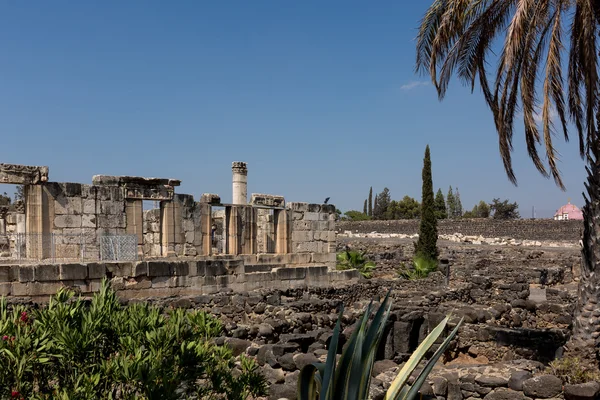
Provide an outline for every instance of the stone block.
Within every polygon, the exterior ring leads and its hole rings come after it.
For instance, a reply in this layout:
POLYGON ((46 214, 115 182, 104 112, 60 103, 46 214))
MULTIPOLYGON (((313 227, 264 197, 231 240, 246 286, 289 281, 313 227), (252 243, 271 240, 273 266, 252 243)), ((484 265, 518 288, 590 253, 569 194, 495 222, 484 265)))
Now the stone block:
POLYGON ((68 183, 60 183, 61 187, 63 188, 63 192, 65 196, 70 197, 81 197, 82 193, 82 184, 78 183, 72 183, 66 182, 68 183))
POLYGON ((319 213, 321 212, 321 206, 320 204, 310 203, 312 204, 308 204, 307 209, 308 212, 319 213))
POLYGON ((88 269, 88 278, 91 279, 101 279, 106 276, 106 267, 104 264, 96 263, 90 263, 87 265, 88 269))
POLYGON ((273 278, 272 272, 257 272, 253 273, 245 274, 244 278, 247 283, 263 282, 267 282, 272 280, 273 278))
POLYGON ((82 214, 83 208, 82 203, 82 199, 78 197, 70 197, 58 196, 54 202, 54 211, 55 215, 77 215, 82 214))
POLYGON ((32 282, 29 286, 28 290, 28 294, 32 296, 51 296, 56 294, 64 285, 60 282, 32 282))
POLYGON ((9 282, 15 280, 16 276, 16 266, 6 265, 0 265, 0 282, 9 282))
POLYGON ((18 281, 21 282, 29 282, 34 280, 33 277, 34 277, 33 272, 34 271, 33 266, 18 266, 18 281))
POLYGON ((131 276, 136 278, 146 276, 148 275, 148 263, 146 262, 138 262, 133 264, 132 268, 132 272, 131 276))
POLYGON ((312 225, 311 221, 294 220, 292 224, 292 229, 293 233, 299 231, 305 231, 310 230, 312 229, 312 225))
POLYGON ((60 264, 60 280, 83 280, 87 279, 87 266, 82 264, 60 264))
POLYGON ((171 276, 172 274, 172 268, 171 263, 162 261, 148 261, 148 277, 171 276))
POLYGON ((308 211, 308 207, 309 205, 308 203, 298 202, 291 202, 287 203, 287 208, 294 211, 303 212, 308 211))
POLYGON ((137 279, 133 280, 129 280, 125 282, 125 289, 138 290, 148 289, 152 288, 152 282, 150 278, 146 277, 144 277, 137 279))
POLYGON ((311 254, 307 253, 293 253, 287 255, 289 264, 308 264, 310 263, 312 258, 311 254))
POLYGON ((157 276, 151 278, 152 286, 152 288, 159 288, 176 287, 177 285, 177 277, 171 276, 157 276))
POLYGON ((292 234, 292 241, 294 242, 298 242, 311 241, 314 239, 314 235, 312 231, 293 231, 292 234))
POLYGON ((318 248, 318 242, 301 242, 296 244, 293 247, 293 251, 297 253, 315 253, 319 251, 318 248))
POLYGON ((111 276, 116 277, 131 277, 133 273, 133 262, 111 262, 109 263, 105 263, 106 270, 110 273, 111 276))
POLYGON ((95 228, 96 226, 96 216, 94 215, 85 215, 85 213, 82 217, 81 224, 82 227, 87 228, 95 228))
POLYGON ((222 261, 206 261, 205 272, 204 276, 217 276, 226 275, 228 272, 222 261))
POLYGON ((82 224, 82 220, 81 215, 57 215, 54 220, 54 224, 56 228, 80 228, 82 224))
POLYGON ((272 272, 276 280, 287 280, 304 279, 306 276, 306 267, 289 267, 287 268, 275 268, 272 272))
POLYGON ((58 281, 60 277, 59 272, 59 266, 55 264, 48 265, 38 265, 34 267, 34 277, 35 281, 41 282, 54 281, 58 281))
POLYGON ((329 276, 328 275, 328 268, 325 266, 310 266, 306 268, 306 279, 310 281, 318 281, 322 279, 328 280, 329 276))
POLYGON ((311 261, 314 263, 322 263, 335 262, 336 260, 336 253, 314 253, 313 252, 311 261))
POLYGON ((13 296, 28 296, 29 294, 29 283, 25 283, 16 282, 12 283, 11 294, 13 296))
POLYGON ((305 211, 303 220, 306 221, 318 221, 320 220, 320 216, 319 213, 315 212, 306 212, 305 211))
POLYGON ((100 204, 100 213, 110 215, 119 215, 124 213, 125 211, 125 203, 121 202, 111 201, 101 201, 100 204))
POLYGON ((98 215, 98 221, 97 226, 100 228, 110 229, 119 228, 126 228, 126 217, 124 213, 117 215, 98 215))
POLYGON ((12 284, 10 283, 0 283, 0 296, 7 296, 11 295, 12 288, 12 284))
POLYGON ((185 276, 189 275, 189 264, 186 262, 174 262, 172 265, 172 271, 174 275, 179 276, 185 276))

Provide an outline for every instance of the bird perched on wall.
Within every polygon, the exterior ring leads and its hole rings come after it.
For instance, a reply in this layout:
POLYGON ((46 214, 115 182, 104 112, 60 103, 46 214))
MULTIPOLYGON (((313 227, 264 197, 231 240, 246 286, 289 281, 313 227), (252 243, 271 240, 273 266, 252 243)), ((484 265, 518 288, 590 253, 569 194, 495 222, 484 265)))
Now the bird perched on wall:
POLYGON ((327 197, 324 201, 324 204, 328 204, 328 202, 330 198, 331 197, 327 197))

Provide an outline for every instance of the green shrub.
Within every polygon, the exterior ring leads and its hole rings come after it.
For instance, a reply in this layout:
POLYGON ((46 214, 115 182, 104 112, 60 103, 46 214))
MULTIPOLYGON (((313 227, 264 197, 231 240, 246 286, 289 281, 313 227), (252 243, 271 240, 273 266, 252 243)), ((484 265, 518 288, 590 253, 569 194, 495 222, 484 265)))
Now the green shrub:
POLYGON ((373 274, 373 270, 375 269, 376 265, 374 262, 370 261, 365 257, 365 253, 356 251, 347 250, 337 254, 336 257, 337 263, 336 268, 340 270, 357 269, 362 276, 368 279, 372 278, 373 274))
POLYGON ((436 271, 438 264, 436 260, 432 260, 428 258, 421 256, 416 256, 413 260, 413 269, 407 268, 405 264, 401 264, 400 269, 397 271, 399 276, 404 278, 413 280, 416 279, 423 279, 427 277, 430 273, 436 271))
MULTIPOLYGON (((366 311, 358 322, 338 361, 336 361, 343 308, 340 313, 329 347, 326 364, 316 363, 305 366, 301 371, 298 380, 298 400, 331 400, 335 399, 358 400, 366 400, 368 396, 372 369, 376 355, 391 308, 390 293, 388 293, 368 327, 367 323, 371 313, 372 303, 368 306, 366 311)), ((386 400, 411 400, 417 397, 418 391, 436 363, 448 347, 451 341, 457 333, 462 322, 462 318, 455 328, 440 345, 417 377, 412 386, 407 385, 408 379, 424 357, 444 331, 450 318, 446 317, 425 339, 418 347, 402 368, 386 393, 386 400)))
POLYGON ((61 289, 50 301, 48 305, 39 309, 28 309, 22 306, 9 307, 4 299, 0 299, 0 392, 0 398, 129 399, 164 399, 203 398, 241 399, 266 394, 266 383, 252 360, 242 357, 235 374, 236 362, 229 348, 215 345, 213 339, 223 330, 220 321, 204 312, 173 309, 164 314, 159 308, 141 302, 124 308, 120 305, 115 293, 104 280, 100 290, 88 304, 69 290, 61 289))
POLYGON ((600 374, 597 370, 585 367, 581 360, 575 357, 565 357, 565 358, 553 360, 549 365, 547 372, 560 378, 564 384, 577 384, 595 381, 600 381, 600 374))

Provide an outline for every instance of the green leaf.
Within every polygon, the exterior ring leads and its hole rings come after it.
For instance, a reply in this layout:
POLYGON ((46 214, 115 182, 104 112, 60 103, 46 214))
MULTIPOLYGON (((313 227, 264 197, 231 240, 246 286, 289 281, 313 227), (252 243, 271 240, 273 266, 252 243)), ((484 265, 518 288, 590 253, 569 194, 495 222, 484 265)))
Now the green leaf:
POLYGON ((429 349, 443 332, 449 319, 448 315, 439 323, 417 348, 395 378, 387 392, 385 399, 390 400, 397 399, 400 391, 416 367, 429 349))
POLYGON ((404 398, 402 397, 403 400, 410 400, 415 399, 419 391, 425 380, 439 359, 443 354, 446 350, 451 342, 458 332, 459 328, 462 323, 464 318, 462 318, 453 330, 444 341, 436 351, 432 357, 427 363, 425 367, 421 372, 413 384, 411 388, 404 398))
POLYGON ((300 399, 311 400, 317 400, 317 383, 315 379, 315 375, 319 373, 317 368, 314 364, 310 364, 304 367, 300 372, 298 380, 298 394, 300 399))

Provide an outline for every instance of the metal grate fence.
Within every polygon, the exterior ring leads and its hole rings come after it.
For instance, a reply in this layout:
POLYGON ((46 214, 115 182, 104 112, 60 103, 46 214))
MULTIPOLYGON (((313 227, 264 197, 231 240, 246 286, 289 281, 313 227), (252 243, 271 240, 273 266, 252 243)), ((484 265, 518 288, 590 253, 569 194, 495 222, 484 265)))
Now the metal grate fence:
POLYGON ((98 236, 94 233, 70 234, 55 234, 5 233, 0 235, 0 261, 9 262, 13 260, 21 262, 33 261, 70 262, 79 262, 104 260, 117 261, 137 261, 137 235, 106 235, 98 236))

